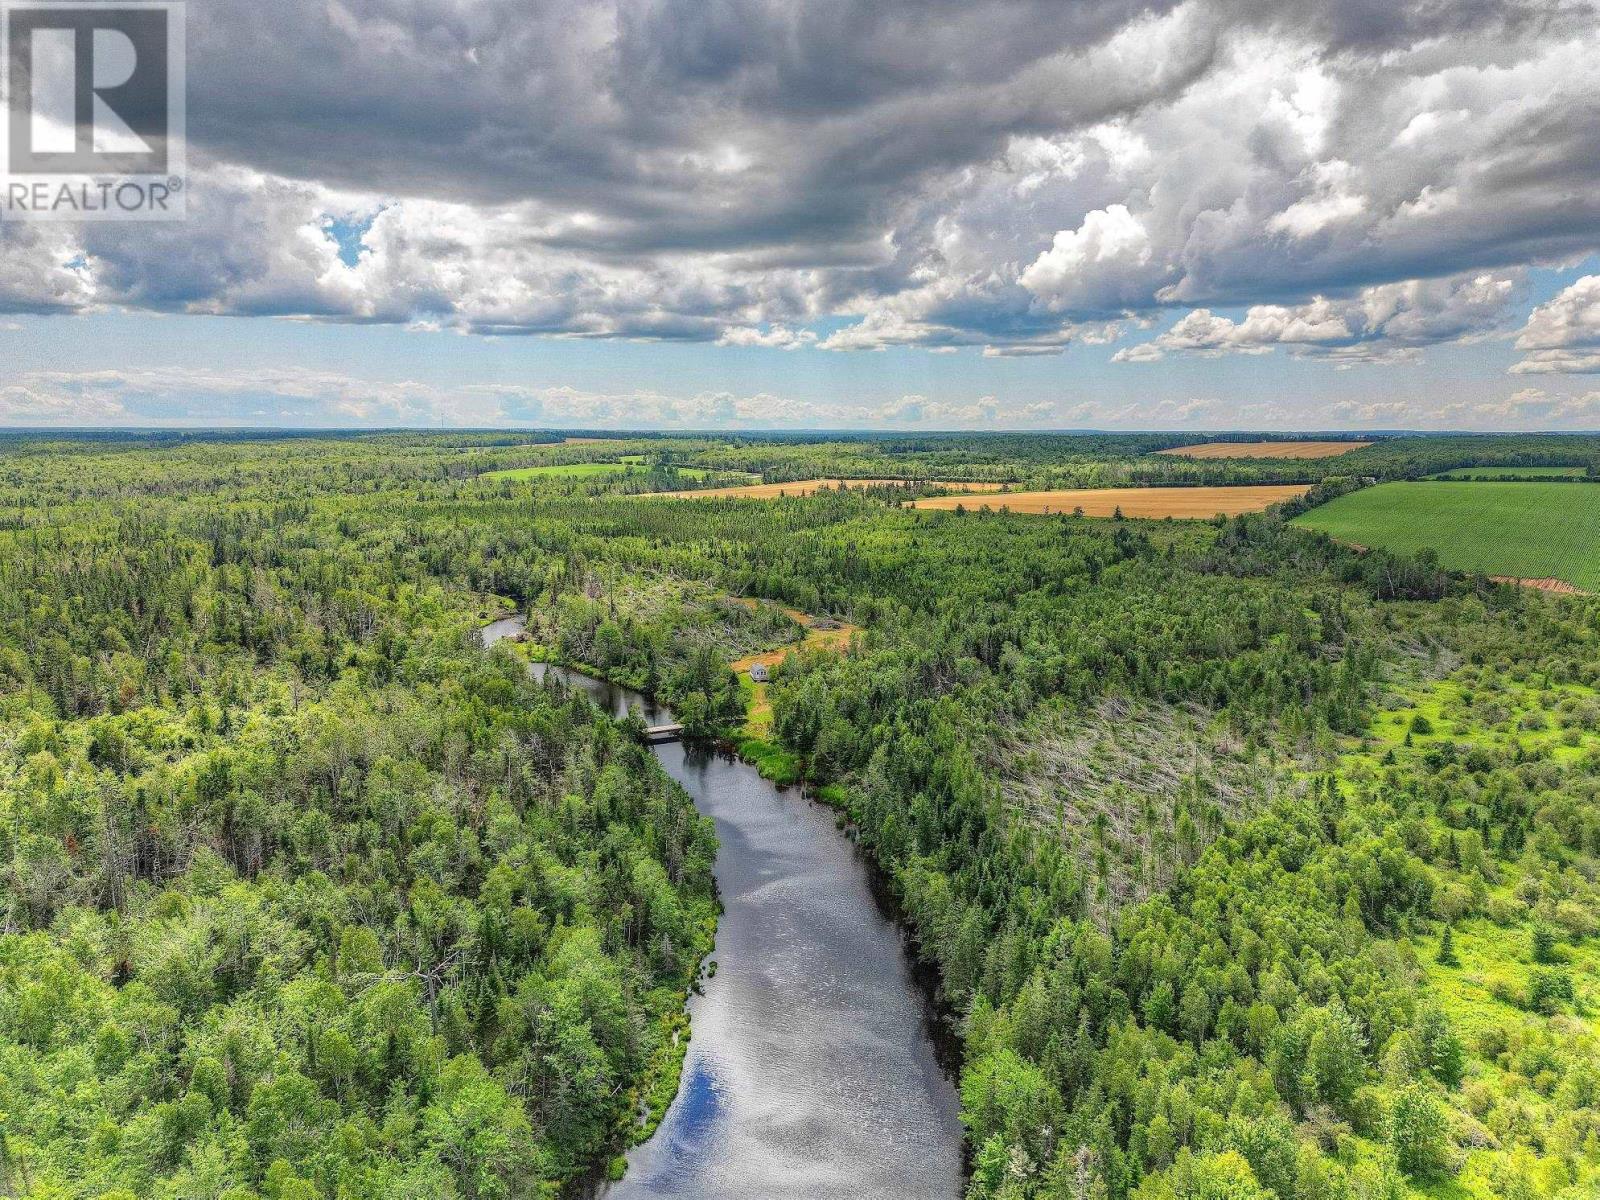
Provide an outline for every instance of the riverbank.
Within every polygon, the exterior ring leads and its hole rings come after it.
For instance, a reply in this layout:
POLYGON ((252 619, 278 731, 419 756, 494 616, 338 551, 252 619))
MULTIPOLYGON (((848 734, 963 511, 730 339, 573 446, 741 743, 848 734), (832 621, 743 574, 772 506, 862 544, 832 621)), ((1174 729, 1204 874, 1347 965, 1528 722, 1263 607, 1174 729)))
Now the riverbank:
MULTIPOLYGON (((717 913, 698 929, 676 1002, 666 1006, 655 1018, 656 1046, 630 1098, 635 1120, 617 1131, 617 1152, 605 1162, 595 1164, 594 1174, 587 1180, 585 1195, 594 1195, 594 1190, 623 1177, 627 1152, 653 1138, 678 1093, 683 1066, 693 1034, 686 1003, 703 986, 722 908, 718 897, 717 913)), ((553 672, 564 687, 578 686, 592 702, 615 718, 629 714, 628 691, 592 672, 531 657, 542 648, 522 640, 526 622, 503 604, 477 633, 483 646, 506 645, 528 661, 528 670, 542 682, 553 672)), ((653 708, 648 711, 658 717, 661 711, 653 708)))
MULTIPOLYGON (((769 683, 752 680, 749 671, 758 665, 773 669, 797 652, 821 650, 844 651, 856 636, 865 631, 859 626, 829 618, 814 616, 789 607, 773 605, 807 631, 800 641, 773 650, 747 655, 732 662, 729 667, 741 678, 741 691, 747 694, 745 723, 730 739, 739 755, 757 769, 765 779, 784 786, 804 782, 804 764, 798 756, 785 749, 772 738, 772 712, 769 700, 769 683)), ((768 602, 734 597, 734 602, 750 608, 768 602)))
MULTIPOLYGON (((804 764, 798 756, 783 748, 772 736, 772 714, 769 698, 769 684, 751 679, 750 670, 758 665, 773 669, 800 651, 844 651, 864 629, 860 626, 830 617, 813 615, 768 600, 745 597, 725 597, 729 602, 751 611, 764 607, 779 611, 802 629, 802 636, 795 642, 743 655, 727 664, 738 678, 745 714, 741 724, 723 726, 712 740, 757 769, 763 778, 784 787, 804 782, 804 764)), ((648 695, 637 679, 617 675, 595 664, 562 658, 552 647, 522 636, 507 638, 528 661, 562 666, 619 687, 636 689, 648 695)), ((504 606, 494 621, 508 619, 504 606)))
MULTIPOLYGON (((719 845, 714 872, 722 910, 714 950, 686 1007, 689 1030, 677 1068, 678 1084, 654 1135, 626 1153, 621 1182, 595 1184, 604 1200, 735 1199, 853 1200, 863 1194, 958 1200, 964 1181, 959 1106, 952 1080, 949 1027, 934 1001, 936 990, 916 962, 886 886, 828 806, 774 785, 738 758, 693 744, 667 743, 651 748, 662 768, 715 823, 719 845)), ((635 710, 651 723, 671 720, 670 710, 645 695, 559 666, 534 664, 530 669, 581 690, 613 717, 635 710)), ((660 1071, 654 1101, 666 1094, 666 1069, 660 1071)))

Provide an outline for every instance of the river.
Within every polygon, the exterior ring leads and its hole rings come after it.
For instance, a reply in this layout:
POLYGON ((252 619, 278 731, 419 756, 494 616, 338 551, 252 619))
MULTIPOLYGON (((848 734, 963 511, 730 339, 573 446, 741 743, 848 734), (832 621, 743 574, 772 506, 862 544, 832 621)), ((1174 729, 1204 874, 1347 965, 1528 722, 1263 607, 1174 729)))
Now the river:
MULTIPOLYGON (((869 868, 826 807, 774 786, 738 759, 670 743, 653 747, 661 764, 715 823, 719 846, 714 872, 724 908, 712 956, 717 969, 689 1004, 692 1035, 678 1094, 654 1137, 629 1152, 626 1178, 600 1190, 603 1200, 784 1200, 957 1200, 963 1183, 957 1096, 935 1053, 933 1011, 912 970, 900 929, 875 896, 869 868)), ((584 691, 600 708, 620 717, 633 707, 652 725, 671 722, 670 712, 646 696, 560 667, 533 664, 533 671, 584 691)), ((484 629, 486 644, 515 633, 521 624, 513 618, 484 629)))

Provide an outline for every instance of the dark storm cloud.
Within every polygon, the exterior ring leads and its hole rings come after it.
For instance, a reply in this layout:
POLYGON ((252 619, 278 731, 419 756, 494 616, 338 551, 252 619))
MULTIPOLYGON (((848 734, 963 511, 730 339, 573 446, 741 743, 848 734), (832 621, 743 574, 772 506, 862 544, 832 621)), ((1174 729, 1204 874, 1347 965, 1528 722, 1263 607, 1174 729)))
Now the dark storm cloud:
MULTIPOLYGON (((885 3, 859 0, 797 5, 768 1, 526 5, 502 0, 470 6, 434 0, 326 4, 322 0, 216 1, 194 12, 191 138, 207 153, 277 174, 353 190, 491 203, 524 202, 596 214, 595 226, 562 232, 554 241, 600 253, 734 249, 795 242, 827 243, 877 231, 893 192, 926 175, 980 160, 1015 128, 1071 126, 1107 102, 1076 95, 1069 79, 1038 66, 1101 43, 1139 15, 1163 7, 1138 3, 885 3)), ((1160 94, 1130 79, 1111 103, 1139 104, 1160 94)))
MULTIPOLYGON (((45 310, 95 305, 447 325, 468 330, 862 348, 904 343, 1053 352, 1076 338, 1109 338, 1108 322, 1172 308, 1308 304, 1319 295, 1358 305, 1364 290, 1574 258, 1600 246, 1600 40, 1592 4, 1468 0, 1214 0, 1066 3, 1055 0, 640 0, 580 3, 437 0, 211 0, 190 5, 190 133, 197 170, 187 223, 169 228, 85 227, 69 247, 14 230, 1 230, 0 306, 45 310), (796 340, 793 328, 841 315, 858 322, 827 338, 796 340), (336 223, 364 230, 353 257, 326 231, 336 223)), ((1403 348, 1462 335, 1442 319, 1411 324, 1403 348)), ((1381 320, 1355 322, 1352 345, 1391 337, 1381 320)), ((1451 288, 1414 290, 1424 309, 1451 288)), ((1473 330, 1494 323, 1475 304, 1473 330)))

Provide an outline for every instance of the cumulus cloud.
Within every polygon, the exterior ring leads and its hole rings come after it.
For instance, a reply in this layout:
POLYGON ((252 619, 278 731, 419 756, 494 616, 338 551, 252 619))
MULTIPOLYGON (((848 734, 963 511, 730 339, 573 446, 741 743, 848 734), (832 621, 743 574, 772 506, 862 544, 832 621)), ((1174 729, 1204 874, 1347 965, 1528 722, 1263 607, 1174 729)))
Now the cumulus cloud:
POLYGON ((1126 278, 1149 262, 1151 251, 1149 235, 1140 221, 1121 203, 1087 213, 1078 229, 1057 231, 1051 247, 1021 273, 1019 283, 1052 310, 1071 309, 1076 296, 1106 286, 1105 277, 1126 278))
POLYGON ((447 386, 414 379, 373 379, 308 368, 204 369, 169 367, 86 371, 33 371, 0 385, 0 424, 43 426, 90 426, 441 427, 528 426, 550 428, 676 429, 897 427, 930 429, 1059 427, 1061 410, 1054 402, 1025 402, 1003 407, 993 394, 960 400, 911 394, 879 402, 821 402, 765 392, 741 394, 715 389, 674 394, 653 389, 606 391, 565 386, 528 386, 495 382, 462 382, 447 386))
POLYGON ((1309 396, 1287 395, 1266 400, 1241 400, 1237 395, 1196 395, 1178 399, 1040 397, 996 393, 962 396, 903 393, 882 398, 818 399, 765 391, 606 389, 466 380, 447 383, 403 377, 377 378, 303 368, 157 368, 26 372, 0 383, 0 424, 39 427, 137 426, 141 427, 448 428, 510 427, 631 430, 784 429, 1164 429, 1201 431, 1227 429, 1600 429, 1600 391, 1524 388, 1500 398, 1464 401, 1421 386, 1415 395, 1326 403, 1309 396))
POLYGON ((1579 279, 1550 300, 1534 309, 1515 343, 1517 348, 1530 353, 1510 369, 1515 373, 1536 374, 1567 374, 1600 373, 1600 275, 1590 275, 1579 279))
POLYGON ((1315 298, 1302 305, 1252 305, 1239 322, 1203 309, 1191 310, 1170 329, 1150 341, 1117 351, 1114 363, 1144 363, 1158 361, 1173 352, 1213 357, 1225 354, 1265 354, 1280 346, 1299 356, 1324 358, 1337 363, 1412 361, 1422 347, 1440 342, 1483 336, 1502 326, 1519 289, 1520 275, 1482 274, 1443 280, 1415 280, 1366 288, 1346 299, 1315 298))
POLYGON ((506 415, 510 396, 495 386, 468 387, 446 392, 421 382, 403 380, 371 381, 331 372, 290 367, 243 370, 166 367, 134 369, 28 372, 14 379, 0 395, 0 418, 11 424, 262 425, 294 426, 349 425, 474 424, 506 415))
POLYGON ((1551 394, 1540 388, 1522 388, 1501 400, 1450 403, 1440 410, 1440 417, 1455 427, 1474 429, 1557 429, 1587 432, 1600 428, 1600 391, 1572 394, 1551 394))
POLYGON ((77 239, 69 227, 50 224, 21 224, 11 223, 0 228, 0 313, 67 313, 81 311, 92 303, 94 290, 89 265, 82 259, 77 239))
MULTIPOLYGON (((191 219, 173 226, 0 227, 0 311, 67 313, 106 308, 394 323, 488 334, 683 339, 765 348, 982 347, 992 355, 1048 353, 1169 310, 1250 309, 1234 332, 1188 328, 1196 352, 1286 346, 1339 361, 1402 356, 1455 334, 1365 312, 1373 288, 1426 288, 1442 277, 1504 277, 1527 264, 1569 261, 1600 247, 1600 22, 1590 1, 1345 4, 1251 0, 891 0, 557 1, 359 0, 214 0, 190 12, 191 219), (841 317, 850 323, 820 338, 808 326, 841 317)), ((1568 346, 1530 346, 1527 370, 1587 370, 1593 355, 1568 346)), ((1168 350, 1128 349, 1125 362, 1168 350)))
POLYGON ((717 340, 719 345, 732 346, 774 348, 794 350, 818 341, 817 335, 809 330, 797 330, 782 326, 774 326, 766 329, 751 327, 728 327, 717 340))

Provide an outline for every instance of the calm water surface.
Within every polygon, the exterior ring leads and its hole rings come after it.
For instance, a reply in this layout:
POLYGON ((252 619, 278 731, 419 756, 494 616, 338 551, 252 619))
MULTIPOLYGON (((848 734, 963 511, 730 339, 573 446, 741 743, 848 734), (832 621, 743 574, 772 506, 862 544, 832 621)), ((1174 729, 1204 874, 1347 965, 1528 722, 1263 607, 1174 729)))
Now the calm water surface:
MULTIPOLYGON (((692 1038, 678 1095, 654 1138, 629 1153, 627 1177, 599 1193, 607 1200, 683 1197, 698 1200, 844 1200, 956 1200, 961 1191, 961 1147, 957 1097, 935 1054, 928 1003, 912 974, 900 931, 874 898, 868 870, 827 809, 790 790, 783 793, 738 760, 668 744, 654 748, 662 764, 715 822, 720 845, 714 870, 725 909, 715 944, 716 973, 690 1002, 692 1038)), ((533 665, 536 676, 553 675, 618 716, 635 706, 651 725, 670 721, 668 710, 637 693, 560 668, 533 665)), ((503 621, 483 631, 489 642, 518 631, 518 621, 503 621)))

